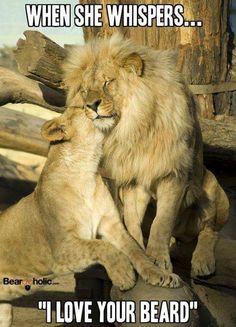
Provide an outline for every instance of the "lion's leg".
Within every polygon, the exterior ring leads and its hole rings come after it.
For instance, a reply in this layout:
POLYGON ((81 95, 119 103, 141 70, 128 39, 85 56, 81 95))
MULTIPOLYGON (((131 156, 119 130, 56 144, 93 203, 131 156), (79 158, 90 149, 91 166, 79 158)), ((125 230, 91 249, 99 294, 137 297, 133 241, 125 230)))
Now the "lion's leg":
POLYGON ((103 240, 89 240, 73 239, 71 240, 66 240, 60 247, 55 255, 55 261, 53 267, 53 272, 57 275, 66 274, 72 272, 82 272, 92 265, 98 263, 104 266, 114 285, 118 286, 122 290, 129 289, 133 287, 135 283, 135 274, 132 265, 127 256, 126 256, 109 243, 103 240))
POLYGON ((99 214, 102 218, 96 232, 103 237, 129 258, 134 267, 144 280, 151 284, 169 287, 178 287, 180 282, 178 276, 169 273, 156 267, 146 255, 145 253, 134 239, 130 236, 121 220, 118 211, 110 194, 99 175, 97 178, 97 186, 96 193, 97 195, 95 203, 97 210, 100 210, 99 214), (104 206, 101 206, 101 199, 105 199, 104 206))
POLYGON ((140 246, 144 249, 143 235, 142 234, 141 226, 146 209, 148 204, 150 200, 150 196, 148 192, 141 186, 130 188, 122 188, 121 193, 122 191, 122 196, 121 196, 124 208, 124 222, 127 229, 130 235, 137 241, 140 246))
POLYGON ((178 215, 179 209, 182 203, 183 197, 185 193, 186 188, 186 184, 184 179, 171 178, 167 178, 158 184, 157 193, 157 211, 156 216, 152 224, 149 237, 146 253, 160 268, 172 271, 172 266, 170 258, 169 249, 170 242, 177 215, 178 215))
POLYGON ((218 237, 218 231, 222 226, 227 221, 228 215, 229 204, 228 199, 225 193, 218 183, 215 177, 210 171, 206 171, 204 178, 203 187, 203 195, 199 203, 202 214, 199 218, 202 222, 203 226, 199 234, 198 239, 197 245, 193 253, 192 260, 192 274, 195 276, 206 276, 214 273, 215 269, 215 247, 218 237))
POLYGON ((0 303, 0 327, 10 327, 12 323, 13 317, 13 309, 11 304, 7 303, 0 303))
POLYGON ((118 249, 124 253, 129 258, 132 263, 134 267, 143 279, 147 282, 153 285, 157 285, 165 287, 177 287, 180 285, 180 281, 177 275, 169 273, 155 266, 151 261, 145 254, 145 253, 141 248, 135 241, 128 233, 123 225, 119 219, 113 218, 116 216, 108 216, 103 216, 99 229, 99 234, 106 238, 109 241, 118 249))

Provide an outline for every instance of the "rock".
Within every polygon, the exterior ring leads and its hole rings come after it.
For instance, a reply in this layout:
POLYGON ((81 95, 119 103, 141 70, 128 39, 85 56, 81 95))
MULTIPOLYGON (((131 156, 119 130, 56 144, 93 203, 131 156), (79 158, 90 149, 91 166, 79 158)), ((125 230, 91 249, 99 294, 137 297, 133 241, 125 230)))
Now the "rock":
POLYGON ((140 318, 139 313, 139 301, 159 301, 159 303, 162 301, 180 301, 192 301, 196 300, 187 284, 183 283, 183 287, 175 289, 164 288, 147 284, 140 278, 139 278, 134 288, 125 292, 121 292, 118 288, 114 287, 111 290, 111 299, 115 301, 136 301, 136 323, 130 323, 116 324, 116 327, 129 327, 130 325, 138 327, 155 326, 161 327, 168 325, 168 327, 176 326, 195 327, 199 326, 198 319, 198 315, 197 310, 190 310, 190 318, 188 322, 182 323, 145 323, 139 323, 140 318))

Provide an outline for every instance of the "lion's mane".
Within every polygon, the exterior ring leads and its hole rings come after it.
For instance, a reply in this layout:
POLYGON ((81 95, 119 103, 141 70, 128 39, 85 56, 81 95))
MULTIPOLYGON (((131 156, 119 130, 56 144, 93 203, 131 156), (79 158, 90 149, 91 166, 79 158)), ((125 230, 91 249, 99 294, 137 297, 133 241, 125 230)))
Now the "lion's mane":
POLYGON ((175 54, 171 51, 157 51, 147 47, 135 45, 131 40, 124 39, 120 34, 115 34, 109 39, 93 40, 82 47, 74 48, 71 52, 65 68, 65 83, 69 89, 68 98, 69 105, 76 101, 76 95, 83 81, 83 73, 85 69, 88 75, 95 69, 99 69, 106 74, 106 67, 104 63, 104 57, 107 62, 113 61, 119 68, 120 85, 117 93, 120 97, 121 109, 120 120, 114 128, 108 132, 104 146, 104 166, 107 174, 116 180, 117 184, 139 183, 150 189, 158 180, 166 177, 171 174, 178 176, 187 175, 189 179, 189 183, 193 197, 196 197, 200 187, 199 182, 202 171, 201 142, 196 142, 196 138, 200 138, 193 106, 180 74, 176 69, 175 54), (127 73, 121 63, 132 53, 138 54, 144 64, 141 76, 137 76, 134 72, 127 73))

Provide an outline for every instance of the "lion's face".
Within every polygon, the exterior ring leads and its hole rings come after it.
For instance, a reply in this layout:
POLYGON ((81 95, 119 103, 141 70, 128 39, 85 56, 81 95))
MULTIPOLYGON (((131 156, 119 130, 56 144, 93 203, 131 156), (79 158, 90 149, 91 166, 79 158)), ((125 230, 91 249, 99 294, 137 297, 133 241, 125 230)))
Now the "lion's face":
MULTIPOLYGON (((68 61, 64 68, 66 73, 65 82, 68 88, 68 106, 79 106, 84 108, 87 116, 94 121, 95 126, 102 130, 108 130, 114 127, 119 121, 123 112, 123 108, 126 107, 131 97, 133 87, 136 83, 138 78, 142 76, 143 62, 140 56, 135 52, 119 53, 114 52, 111 44, 107 41, 100 41, 81 48, 77 48, 77 52, 71 53, 68 61)), ((115 38, 113 42, 121 42, 115 38)), ((115 44, 113 44, 115 50, 115 44)))
POLYGON ((80 88, 79 92, 83 102, 83 106, 85 110, 87 117, 93 120, 95 126, 102 130, 107 130, 115 126, 119 119, 120 115, 120 108, 122 103, 122 99, 118 91, 119 89, 119 79, 117 75, 116 68, 115 66, 111 64, 106 69, 99 67, 94 71, 91 72, 91 67, 83 73, 83 83, 80 88))

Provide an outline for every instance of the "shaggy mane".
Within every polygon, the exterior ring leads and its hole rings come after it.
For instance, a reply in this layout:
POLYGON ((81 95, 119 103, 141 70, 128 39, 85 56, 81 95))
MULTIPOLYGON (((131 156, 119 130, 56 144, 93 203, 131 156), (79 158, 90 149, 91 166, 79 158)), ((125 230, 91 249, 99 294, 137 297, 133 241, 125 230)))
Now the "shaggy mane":
POLYGON ((121 76, 121 88, 127 91, 121 99, 124 104, 121 110, 121 118, 115 128, 108 132, 104 146, 104 165, 106 172, 120 184, 129 183, 134 181, 150 187, 153 181, 173 173, 177 175, 189 174, 193 167, 193 157, 195 138, 194 119, 193 110, 188 99, 188 92, 176 67, 176 51, 157 51, 153 49, 137 45, 133 41, 115 33, 110 39, 96 39, 81 47, 76 47, 71 50, 67 62, 64 67, 65 71, 65 83, 68 89, 68 104, 74 99, 83 82, 84 73, 91 74, 92 70, 105 67, 104 61, 114 63, 119 69, 119 76, 121 76), (132 53, 136 53, 141 57, 143 64, 143 72, 141 77, 134 76, 134 74, 127 74, 122 67, 122 61, 132 53))

